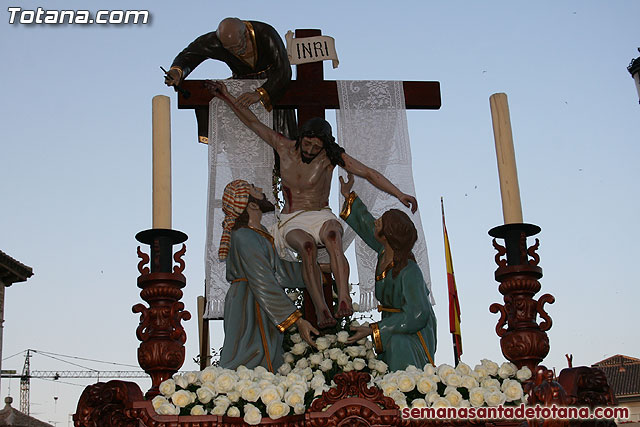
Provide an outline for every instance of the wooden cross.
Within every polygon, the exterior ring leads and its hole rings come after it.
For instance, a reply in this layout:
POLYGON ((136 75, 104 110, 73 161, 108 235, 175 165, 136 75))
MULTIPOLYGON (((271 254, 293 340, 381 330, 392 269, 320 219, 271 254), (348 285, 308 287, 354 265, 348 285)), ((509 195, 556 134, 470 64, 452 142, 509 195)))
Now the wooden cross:
MULTIPOLYGON (((296 109, 299 126, 315 116, 325 118, 325 109, 339 109, 339 101, 336 81, 324 80, 323 66, 322 62, 296 65, 296 80, 292 80, 283 97, 272 106, 277 109, 296 109)), ((403 81, 406 109, 437 109, 441 108, 440 84, 436 81, 403 81)), ((205 86, 205 80, 186 80, 180 85, 192 95, 186 100, 180 91, 178 95, 178 109, 186 109, 205 110, 208 118, 208 106, 213 96, 205 86)), ((295 38, 313 37, 321 35, 321 31, 316 29, 296 29, 295 38)), ((315 311, 312 304, 305 304, 304 318, 316 325, 315 311)), ((325 299, 330 309, 332 304, 331 286, 324 286, 325 299)), ((305 290, 305 301, 310 301, 309 297, 305 290)), ((325 284, 328 278, 324 274, 325 284)))

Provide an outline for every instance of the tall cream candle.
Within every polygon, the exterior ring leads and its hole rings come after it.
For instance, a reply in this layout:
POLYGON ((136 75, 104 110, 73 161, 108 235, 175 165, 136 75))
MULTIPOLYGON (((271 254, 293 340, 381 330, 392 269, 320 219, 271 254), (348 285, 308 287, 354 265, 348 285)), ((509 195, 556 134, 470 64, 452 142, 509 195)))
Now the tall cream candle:
POLYGON ((509 110, 508 106, 507 95, 503 93, 498 93, 491 95, 490 100, 498 169, 502 201, 504 224, 516 223, 522 223, 523 219, 516 164, 509 110))
POLYGON ((171 229, 171 217, 172 213, 171 196, 171 137, 170 114, 170 98, 162 95, 156 95, 152 101, 152 124, 153 128, 152 132, 153 146, 153 187, 152 191, 153 207, 153 228, 171 229))

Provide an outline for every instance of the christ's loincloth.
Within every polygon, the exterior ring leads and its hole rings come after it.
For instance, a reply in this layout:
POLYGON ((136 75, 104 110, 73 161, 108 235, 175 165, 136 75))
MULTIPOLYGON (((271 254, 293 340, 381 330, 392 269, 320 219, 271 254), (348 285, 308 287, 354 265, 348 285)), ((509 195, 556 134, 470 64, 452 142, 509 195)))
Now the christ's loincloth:
POLYGON ((288 214, 280 214, 277 222, 271 227, 270 232, 274 239, 274 244, 279 255, 283 259, 293 261, 297 260, 295 251, 286 241, 286 236, 290 231, 298 229, 304 231, 313 237, 317 245, 324 245, 320 238, 320 230, 325 223, 330 220, 337 220, 337 218, 331 211, 328 206, 320 210, 298 211, 288 214))

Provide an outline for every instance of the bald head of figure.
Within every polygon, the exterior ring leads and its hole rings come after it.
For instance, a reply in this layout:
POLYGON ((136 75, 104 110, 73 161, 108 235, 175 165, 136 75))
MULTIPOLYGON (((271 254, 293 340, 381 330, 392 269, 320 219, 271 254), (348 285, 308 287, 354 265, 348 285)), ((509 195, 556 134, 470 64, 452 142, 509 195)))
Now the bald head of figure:
POLYGON ((221 21, 217 29, 216 34, 225 49, 237 56, 243 55, 246 51, 247 45, 246 26, 241 19, 229 17, 231 18, 226 18, 221 21))

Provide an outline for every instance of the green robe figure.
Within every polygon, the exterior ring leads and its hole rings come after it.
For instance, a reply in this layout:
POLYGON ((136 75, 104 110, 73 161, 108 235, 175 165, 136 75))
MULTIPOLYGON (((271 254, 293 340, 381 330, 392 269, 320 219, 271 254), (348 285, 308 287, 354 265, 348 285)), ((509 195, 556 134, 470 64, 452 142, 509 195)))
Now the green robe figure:
POLYGON ((434 364, 433 358, 436 348, 436 318, 428 297, 429 292, 420 269, 413 258, 411 251, 417 238, 417 233, 412 222, 405 213, 395 209, 389 210, 376 221, 355 193, 351 192, 346 199, 341 216, 363 240, 367 245, 378 253, 375 283, 375 295, 380 304, 377 309, 382 312, 382 320, 367 327, 355 328, 361 331, 350 338, 350 342, 372 334, 378 358, 387 364, 391 372, 405 369, 410 365, 422 368, 428 363, 434 364), (394 252, 391 256, 384 252, 394 252))
POLYGON ((220 260, 226 261, 226 278, 231 284, 225 298, 224 317, 224 327, 225 337, 220 359, 220 367, 234 369, 241 365, 251 369, 261 365, 274 374, 283 363, 283 331, 295 324, 298 328, 301 336, 310 346, 316 346, 311 337, 311 332, 318 334, 317 330, 303 318, 301 313, 287 296, 283 287, 305 287, 299 263, 282 261, 274 248, 273 238, 261 224, 262 213, 274 211, 274 205, 267 200, 261 189, 243 180, 234 180, 226 186, 222 198, 222 207, 225 217, 218 255, 220 260))
POLYGON ((225 299, 224 318, 225 338, 219 365, 225 368, 234 369, 241 365, 251 368, 262 366, 274 373, 283 362, 283 332, 293 324, 302 315, 284 292, 284 287, 304 287, 301 272, 298 264, 280 260, 273 246, 273 239, 264 229, 240 228, 232 233, 229 253, 227 258, 226 277, 231 284, 225 299))

